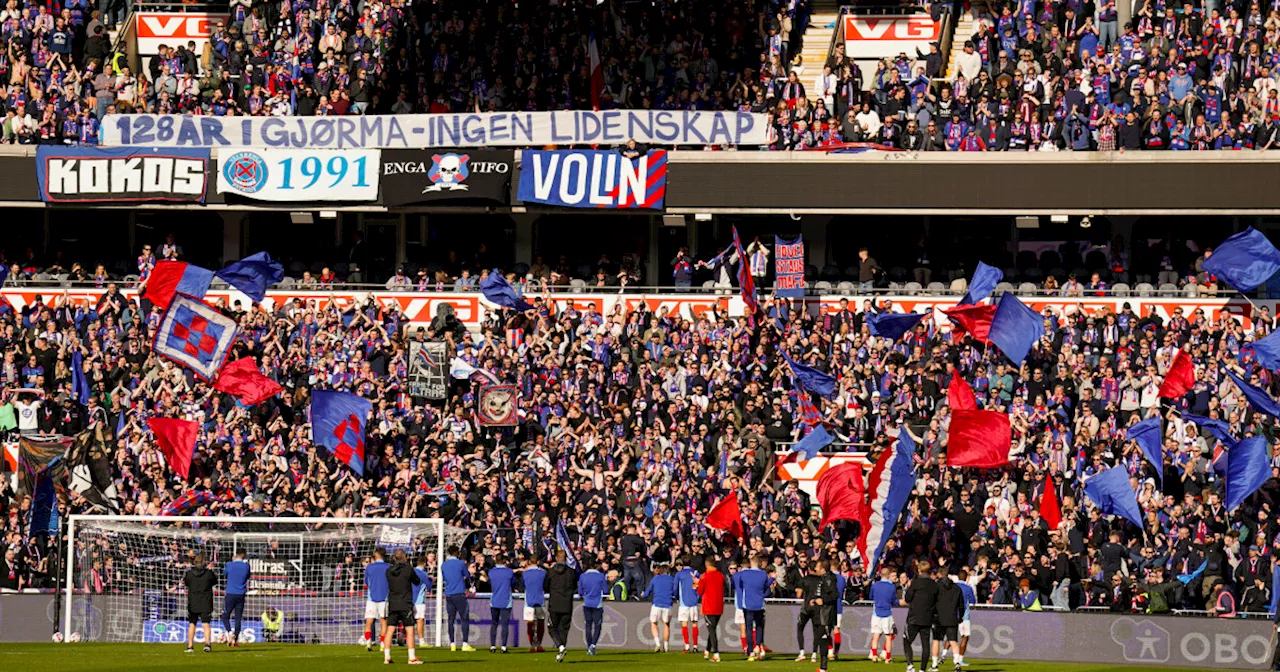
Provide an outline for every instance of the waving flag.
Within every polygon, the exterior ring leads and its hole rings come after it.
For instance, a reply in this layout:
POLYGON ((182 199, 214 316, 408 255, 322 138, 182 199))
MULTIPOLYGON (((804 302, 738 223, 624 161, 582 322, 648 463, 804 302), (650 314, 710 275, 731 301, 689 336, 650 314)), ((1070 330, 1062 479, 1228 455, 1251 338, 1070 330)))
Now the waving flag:
POLYGON ((171 501, 162 508, 159 515, 166 516, 173 516, 184 515, 200 507, 213 503, 216 499, 212 492, 191 490, 182 496, 171 501))
POLYGON ((817 407, 813 402, 808 392, 797 384, 793 386, 793 393, 796 397, 798 410, 801 422, 807 425, 811 428, 819 426, 824 424, 823 416, 817 407))
POLYGON ((1243 439, 1227 453, 1226 497, 1225 501, 1228 513, 1232 512, 1271 478, 1272 470, 1270 463, 1271 455, 1266 437, 1255 436, 1243 439))
POLYGON ((867 576, 874 576, 885 546, 897 525, 902 511, 914 487, 915 474, 914 467, 915 445, 903 426, 894 446, 882 454, 869 475, 867 489, 869 495, 867 520, 858 539, 858 549, 867 566, 867 576))
POLYGON ((989 296, 1004 276, 1000 269, 988 265, 980 261, 968 285, 968 289, 959 302, 961 306, 975 304, 989 296))
POLYGON ((1230 237, 1217 247, 1208 258, 1203 261, 1202 266, 1204 271, 1221 279, 1233 288, 1242 293, 1249 292, 1265 282, 1280 270, 1280 252, 1263 233, 1252 227, 1230 237))
POLYGON ((261 373, 253 357, 247 356, 228 364, 223 368, 213 386, 217 390, 236 396, 244 406, 252 406, 267 400, 284 390, 280 385, 261 373))
POLYGON ((523 300, 514 290, 497 270, 493 270, 480 282, 480 288, 485 299, 504 308, 520 311, 533 310, 534 306, 523 300))
POLYGON ((364 441, 367 418, 372 409, 372 402, 353 394, 330 390, 314 390, 310 406, 313 440, 332 451, 339 460, 346 464, 359 476, 364 476, 365 445, 364 441))
MULTIPOLYGON (((1203 574, 1203 573, 1207 567, 1208 561, 1206 560, 1195 570, 1186 574, 1180 574, 1176 577, 1178 581, 1185 585, 1190 583, 1203 574)), ((1280 572, 1278 572, 1274 575, 1280 576, 1280 572)), ((1274 597, 1273 599, 1273 606, 1274 604, 1274 597)), ((1274 605, 1272 609, 1274 612, 1274 605)))
POLYGON ((739 502, 735 491, 731 491, 710 509, 705 520, 707 527, 728 532, 738 539, 744 538, 745 534, 739 502))
POLYGON ((871 335, 896 340, 915 327, 918 322, 923 319, 924 314, 909 313, 909 314, 882 313, 878 314, 870 314, 865 318, 871 335))
POLYGON ((214 380, 226 359, 236 335, 236 322, 200 300, 180 294, 174 296, 157 329, 152 348, 160 355, 188 368, 206 381, 214 380))
POLYGON ((179 294, 198 299, 203 298, 207 292, 214 276, 213 271, 185 262, 165 260, 157 262, 143 288, 142 298, 163 309, 168 308, 174 296, 179 294))
POLYGON ((91 505, 110 514, 117 514, 121 511, 117 493, 111 470, 111 457, 113 450, 107 446, 106 437, 110 432, 99 422, 90 428, 76 435, 66 456, 66 468, 69 476, 68 489, 78 495, 91 505))
POLYGON ((1051 531, 1057 529, 1061 522, 1061 511, 1052 477, 1046 477, 1045 487, 1039 503, 1039 511, 1040 515, 1045 521, 1051 531))
POLYGON ((1254 387, 1231 371, 1227 369, 1227 374, 1235 384, 1239 388, 1251 407, 1257 412, 1275 417, 1280 417, 1280 405, 1264 390, 1254 387))
POLYGON ((793 446, 792 450, 802 455, 804 460, 810 460, 817 456, 822 449, 836 440, 835 436, 828 432, 824 425, 819 423, 805 436, 793 446))
POLYGON ((1195 375, 1194 366, 1188 354, 1179 348, 1159 390, 1158 395, 1161 398, 1176 399, 1181 397, 1191 390, 1195 382, 1195 375))
POLYGON ((1187 421, 1195 423, 1199 429, 1207 431, 1213 436, 1223 443, 1228 449, 1233 447, 1238 444, 1238 440, 1230 434, 1230 427, 1225 421, 1212 419, 1190 413, 1184 412, 1181 417, 1187 421))
POLYGON ((1044 335, 1044 318, 1019 300, 1013 293, 1004 293, 1000 299, 989 332, 989 339, 1008 357, 1016 364, 1021 365, 1034 345, 1044 335))
POLYGON ((251 298, 256 303, 261 303, 265 296, 267 288, 283 280, 284 272, 282 264, 272 261, 268 253, 259 252, 243 259, 232 263, 223 269, 216 272, 215 275, 251 298))
POLYGON ((1153 416, 1131 426, 1124 430, 1127 439, 1136 442, 1144 455, 1155 468, 1162 487, 1164 467, 1163 462, 1163 438, 1161 432, 1161 420, 1159 416, 1153 416))
POLYGON ((816 393, 825 398, 830 399, 836 397, 836 381, 835 377, 812 367, 796 362, 784 350, 783 357, 790 367, 796 382, 803 390, 816 393))
POLYGON ((983 342, 989 342, 989 333, 997 308, 996 304, 982 304, 978 305, 964 306, 943 310, 952 324, 953 329, 970 334, 977 340, 983 342))
POLYGON ((566 529, 562 517, 556 523, 555 535, 557 543, 559 547, 566 555, 566 564, 576 572, 580 573, 583 571, 578 558, 571 546, 566 529))
POLYGON ((155 436, 156 442, 171 469, 186 482, 188 478, 198 432, 197 422, 175 418, 161 417, 151 417, 146 421, 155 436))
POLYGON ((841 520, 857 521, 866 528, 868 517, 866 491, 862 465, 858 462, 847 462, 829 469, 822 475, 817 485, 817 499, 822 511, 822 517, 819 524, 819 532, 830 523, 841 520))
POLYGON ((91 394, 89 383, 83 369, 83 358, 80 350, 77 346, 73 351, 71 359, 72 377, 72 387, 76 402, 81 405, 87 405, 91 394))
POLYGON ((1120 516, 1142 528, 1141 511, 1127 471, 1121 468, 1113 467, 1093 476, 1085 484, 1085 493, 1098 507, 1104 514, 1120 516))
POLYGON ((598 49, 594 25, 592 25, 589 34, 588 47, 590 82, 591 89, 590 100, 593 110, 600 110, 600 95, 605 86, 601 60, 598 49))
POLYGON ((964 378, 957 371, 952 377, 947 390, 948 405, 952 411, 965 410, 978 410, 976 398, 972 389, 964 378))
POLYGON ((51 472, 45 472, 39 476, 31 506, 28 534, 33 537, 46 535, 55 536, 59 533, 60 517, 58 510, 55 483, 55 475, 51 472))
POLYGON ((1007 415, 995 411, 977 410, 953 410, 949 430, 947 457, 948 466, 963 467, 994 468, 1010 463, 1008 456, 1011 448, 1011 425, 1007 415))
POLYGON ((1280 330, 1273 331, 1264 338, 1244 346, 1243 350, 1252 351, 1258 362, 1268 370, 1280 369, 1280 330))
POLYGON ((737 274, 743 301, 745 305, 748 323, 754 328, 755 322, 755 315, 760 311, 756 295, 756 289, 754 285, 754 279, 751 273, 749 258, 741 244, 736 225, 733 229, 733 245, 739 260, 737 274))

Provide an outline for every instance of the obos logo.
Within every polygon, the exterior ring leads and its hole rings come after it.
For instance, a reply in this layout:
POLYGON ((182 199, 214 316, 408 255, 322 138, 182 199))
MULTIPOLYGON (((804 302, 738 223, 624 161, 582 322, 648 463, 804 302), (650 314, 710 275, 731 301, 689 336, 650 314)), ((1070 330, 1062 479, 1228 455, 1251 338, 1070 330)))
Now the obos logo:
POLYGON ((256 193, 266 184, 268 177, 268 169, 265 160, 258 154, 248 151, 235 153, 226 161, 223 171, 223 178, 237 190, 246 193, 256 193))
POLYGON ((432 156, 433 164, 426 175, 432 184, 423 189, 422 193, 437 192, 445 190, 453 191, 458 190, 469 190, 468 185, 463 184, 470 174, 468 163, 470 158, 467 154, 460 155, 452 153, 432 156))

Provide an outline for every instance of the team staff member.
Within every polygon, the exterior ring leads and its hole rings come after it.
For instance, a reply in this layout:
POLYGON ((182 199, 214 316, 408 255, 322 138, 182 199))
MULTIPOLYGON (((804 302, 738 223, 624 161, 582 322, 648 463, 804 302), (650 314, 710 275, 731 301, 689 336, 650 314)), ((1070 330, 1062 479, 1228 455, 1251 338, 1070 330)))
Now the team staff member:
POLYGON ((954 657, 956 671, 961 670, 962 658, 960 651, 958 628, 964 608, 962 591, 947 575, 942 574, 938 579, 937 613, 932 653, 931 668, 937 668, 940 657, 940 648, 949 645, 954 657))
POLYGON ((461 622, 461 649, 465 652, 475 651, 468 643, 470 623, 469 608, 467 597, 467 583, 471 577, 466 562, 459 557, 460 550, 456 545, 448 548, 448 555, 441 568, 451 652, 457 650, 455 635, 455 622, 461 622))
POLYGON ((222 615, 222 621, 224 632, 230 634, 227 643, 228 647, 237 647, 242 628, 250 566, 245 559, 245 552, 241 549, 236 552, 231 561, 227 562, 223 569, 226 582, 226 593, 224 597, 224 609, 222 615), (234 631, 231 623, 234 619, 234 631))
POLYGON ((724 609, 724 595, 725 577, 718 569, 714 557, 708 555, 705 559, 705 572, 698 580, 696 589, 701 599, 701 612, 707 620, 708 628, 708 637, 704 657, 714 662, 720 662, 720 658, 718 646, 718 628, 724 609))
POLYGON ((573 596, 578 587, 577 575, 566 563, 567 556, 563 550, 557 550, 556 555, 556 563, 548 573, 547 586, 549 596, 547 604, 551 638, 558 648, 556 662, 563 662, 566 654, 569 630, 572 618, 573 596))
POLYGON ((689 565, 693 562, 689 556, 684 556, 681 561, 682 567, 675 576, 678 599, 678 619, 680 623, 684 645, 684 653, 698 652, 699 604, 699 596, 695 586, 699 574, 689 565), (692 628, 692 637, 689 635, 692 628))
POLYGON ((414 571, 420 582, 414 585, 414 608, 416 624, 416 634, 419 642, 426 642, 425 632, 427 600, 432 588, 432 580, 427 568, 428 564, 426 556, 420 556, 414 571))
POLYGON ((364 640, 367 651, 371 651, 374 642, 382 639, 381 635, 386 627, 387 603, 387 595, 386 572, 388 566, 385 561, 386 551, 380 547, 374 550, 374 560, 365 566, 365 582, 367 590, 367 597, 365 611, 365 627, 364 640), (379 625, 379 638, 375 640, 373 632, 373 624, 376 619, 379 625))
POLYGON ((819 668, 820 672, 825 672, 828 667, 828 627, 835 622, 835 604, 838 598, 835 577, 827 571, 827 560, 819 559, 814 563, 813 570, 802 582, 802 617, 807 610, 812 618, 814 634, 814 649, 818 656, 819 668))
POLYGON ((406 554, 403 549, 397 549, 393 555, 393 561, 385 570, 384 574, 387 593, 387 612, 382 637, 384 664, 391 664, 391 652, 394 642, 393 638, 397 627, 404 626, 409 665, 419 665, 423 662, 416 657, 414 632, 415 628, 413 587, 420 584, 420 578, 408 562, 406 554))
POLYGON ((496 565, 487 572, 491 590, 490 605, 491 616, 490 627, 490 653, 494 653, 496 649, 495 644, 500 631, 501 653, 508 653, 507 644, 509 635, 513 589, 514 581, 514 572, 506 566, 505 561, 499 558, 496 565))
POLYGON ((904 599, 908 608, 906 637, 904 643, 908 665, 907 672, 915 672, 913 645, 917 637, 922 641, 921 662, 923 666, 930 649, 930 633, 936 612, 938 585, 930 576, 930 566, 928 561, 921 560, 917 566, 917 574, 908 587, 904 595, 904 599))
POLYGON ((217 582, 217 576, 207 568, 204 554, 195 554, 192 566, 184 576, 184 584, 188 592, 188 632, 186 653, 193 653, 197 623, 202 621, 205 646, 202 651, 211 653, 211 619, 213 608, 213 592, 217 582))
POLYGON ((521 573, 520 578, 525 596, 525 606, 523 612, 523 619, 526 623, 527 633, 531 653, 543 652, 542 642, 545 630, 546 614, 544 589, 546 582, 547 572, 539 566, 532 554, 526 554, 524 560, 524 568, 521 573))
POLYGON ((765 610, 765 598, 773 582, 773 578, 764 570, 765 562, 764 557, 758 554, 753 557, 753 567, 742 570, 735 577, 742 594, 742 605, 746 627, 746 638, 748 642, 748 660, 763 660, 765 656, 764 640, 765 610))
POLYGON ((967 570, 961 569, 957 575, 959 587, 963 597, 963 612, 962 619, 958 627, 959 640, 959 663, 962 667, 969 665, 964 660, 964 656, 967 651, 967 646, 971 633, 971 607, 976 604, 976 593, 973 587, 968 584, 969 575, 967 570))
POLYGON ((668 572, 668 567, 664 565, 656 565, 654 574, 640 599, 651 599, 650 621, 654 644, 654 652, 667 651, 668 642, 670 638, 670 626, 671 608, 674 604, 676 589, 676 581, 668 572), (659 622, 662 622, 661 635, 660 634, 659 622))
POLYGON ((605 577, 592 562, 587 570, 579 577, 577 590, 583 601, 584 633, 587 649, 587 654, 592 656, 596 655, 596 648, 602 631, 604 594, 608 591, 608 585, 605 577))
POLYGON ((877 645, 882 635, 886 638, 881 659, 886 663, 891 662, 893 641, 896 627, 893 617, 892 609, 897 601, 897 587, 892 577, 892 569, 883 566, 879 572, 880 578, 872 584, 869 592, 873 605, 873 613, 871 621, 871 638, 869 658, 874 663, 877 658, 877 645))

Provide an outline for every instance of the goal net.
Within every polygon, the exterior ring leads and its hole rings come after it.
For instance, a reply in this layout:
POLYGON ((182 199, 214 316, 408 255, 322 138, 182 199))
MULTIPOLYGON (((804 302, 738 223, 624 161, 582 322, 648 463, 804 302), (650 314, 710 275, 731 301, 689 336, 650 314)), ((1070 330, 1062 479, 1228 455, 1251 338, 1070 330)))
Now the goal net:
MULTIPOLYGON (((142 516, 71 516, 67 528, 70 547, 66 569, 62 622, 64 638, 77 633, 82 641, 115 642, 185 642, 187 621, 187 594, 182 580, 196 554, 202 554, 219 580, 214 595, 213 639, 226 639, 221 620, 226 584, 223 568, 242 549, 251 567, 240 641, 247 643, 264 640, 262 614, 272 608, 285 617, 277 640, 288 643, 355 644, 363 637, 366 597, 364 569, 378 547, 390 553, 403 548, 413 563, 424 557, 434 585, 426 600, 425 644, 441 644, 443 608, 439 567, 448 546, 462 543, 468 531, 447 526, 440 519, 382 519, 142 516)), ((197 628, 197 640, 203 641, 202 628, 197 628)))

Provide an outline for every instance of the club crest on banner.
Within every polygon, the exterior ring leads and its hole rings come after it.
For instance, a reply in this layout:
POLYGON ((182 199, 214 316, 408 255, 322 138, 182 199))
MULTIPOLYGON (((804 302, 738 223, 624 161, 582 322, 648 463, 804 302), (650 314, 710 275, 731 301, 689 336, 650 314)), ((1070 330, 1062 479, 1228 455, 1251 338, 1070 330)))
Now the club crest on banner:
POLYGON ((453 191, 469 189, 468 185, 463 184, 470 174, 468 164, 470 159, 469 155, 463 154, 448 153, 441 155, 437 154, 432 156, 433 165, 429 170, 427 176, 433 184, 424 188, 422 193, 436 192, 446 190, 453 191))
POLYGON ((180 294, 174 297, 157 330, 153 347, 157 353, 190 369, 206 381, 214 380, 227 357, 236 334, 236 322, 203 302, 180 294))
POLYGON ((223 179, 234 186, 238 190, 245 193, 254 193, 260 190, 267 183, 268 169, 266 162, 259 154, 248 151, 236 153, 228 159, 223 168, 223 179))
POLYGON ((482 426, 513 426, 518 424, 517 416, 519 397, 519 393, 516 387, 511 385, 490 385, 483 388, 480 393, 477 414, 478 423, 482 426))

